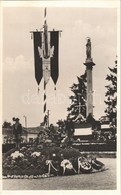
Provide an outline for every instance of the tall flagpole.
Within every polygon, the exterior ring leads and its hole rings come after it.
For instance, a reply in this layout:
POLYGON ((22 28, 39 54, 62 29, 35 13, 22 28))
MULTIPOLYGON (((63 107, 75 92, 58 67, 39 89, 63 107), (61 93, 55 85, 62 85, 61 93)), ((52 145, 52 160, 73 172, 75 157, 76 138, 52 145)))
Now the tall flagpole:
MULTIPOLYGON (((43 104, 44 102, 43 109, 43 123, 45 127, 48 125, 47 106, 47 93, 46 88, 47 90, 47 84, 50 78, 51 77, 55 85, 56 85, 58 79, 59 73, 59 66, 58 59, 59 48, 58 50, 59 44, 59 33, 62 31, 58 31, 52 30, 54 31, 48 31, 47 18, 46 8, 45 7, 44 14, 44 24, 42 30, 43 28, 42 32, 40 29, 40 31, 36 30, 37 31, 31 31, 32 34, 33 32, 34 51, 34 56, 35 72, 35 76, 38 86, 40 83, 43 76, 44 82, 44 91, 43 104)), ((39 87, 38 89, 38 94, 39 92, 39 87)))
POLYGON ((44 56, 43 63, 43 70, 45 70, 44 73, 44 106, 43 110, 44 116, 43 123, 44 121, 44 126, 47 126, 47 98, 46 89, 46 85, 48 81, 50 76, 48 78, 48 74, 47 72, 49 71, 46 72, 46 68, 48 70, 47 59, 49 58, 48 38, 48 28, 46 20, 46 9, 45 7, 44 14, 44 26, 43 41, 44 46, 43 50, 44 54, 43 58, 44 56))
POLYGON ((43 111, 44 115, 44 121, 43 119, 44 123, 44 126, 48 125, 46 124, 47 122, 47 117, 46 119, 47 115, 46 117, 47 105, 46 97, 47 99, 46 92, 46 82, 44 80, 44 107, 43 111))

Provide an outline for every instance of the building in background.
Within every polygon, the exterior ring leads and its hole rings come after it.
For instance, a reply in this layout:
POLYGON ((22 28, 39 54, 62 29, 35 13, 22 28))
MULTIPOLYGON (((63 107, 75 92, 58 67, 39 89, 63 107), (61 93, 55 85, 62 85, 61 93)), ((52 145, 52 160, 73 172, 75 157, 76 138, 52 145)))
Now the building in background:
MULTIPOLYGON (((36 138, 42 127, 38 127, 26 128, 23 127, 23 132, 21 138, 21 143, 33 143, 33 142, 36 138)), ((11 144, 15 143, 14 137, 13 130, 12 128, 2 128, 2 144, 11 144)))

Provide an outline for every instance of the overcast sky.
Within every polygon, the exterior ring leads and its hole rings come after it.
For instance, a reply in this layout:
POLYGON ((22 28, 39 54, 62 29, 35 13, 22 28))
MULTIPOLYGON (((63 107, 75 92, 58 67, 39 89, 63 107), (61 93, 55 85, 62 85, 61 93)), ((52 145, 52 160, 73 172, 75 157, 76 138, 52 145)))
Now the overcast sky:
MULTIPOLYGON (((50 7, 47 10, 47 21, 49 29, 62 30, 59 48, 59 76, 56 93, 54 90, 54 85, 51 79, 50 80, 47 89, 48 98, 47 107, 50 111, 50 123, 56 123, 60 119, 64 119, 67 115, 67 108, 70 103, 68 98, 71 94, 70 88, 73 83, 77 83, 77 77, 84 73, 85 69, 84 63, 86 58, 86 37, 90 37, 92 44, 92 55, 93 61, 96 65, 93 69, 93 73, 94 107, 94 117, 97 119, 103 115, 105 106, 104 102, 105 90, 106 92, 105 86, 107 83, 105 80, 107 73, 109 73, 108 66, 113 67, 117 52, 117 12, 116 8, 72 8, 67 7, 65 8, 58 7, 54 8, 50 7)), ((28 126, 38 126, 43 119, 43 79, 41 82, 39 96, 37 92, 38 87, 34 75, 34 65, 33 42, 31 39, 30 31, 42 28, 44 20, 44 7, 14 7, 4 8, 3 9, 3 121, 6 120, 12 123, 12 117, 19 117, 21 121, 20 121, 24 126, 24 120, 23 115, 27 115, 28 126)))

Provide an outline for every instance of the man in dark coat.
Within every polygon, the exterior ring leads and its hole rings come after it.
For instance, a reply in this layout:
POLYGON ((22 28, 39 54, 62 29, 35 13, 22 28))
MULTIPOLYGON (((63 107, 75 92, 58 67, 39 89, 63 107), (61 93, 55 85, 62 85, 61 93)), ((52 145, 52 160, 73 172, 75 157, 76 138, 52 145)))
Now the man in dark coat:
POLYGON ((22 125, 19 123, 19 119, 17 118, 13 118, 13 121, 15 121, 15 124, 13 126, 13 133, 15 137, 16 147, 19 147, 21 142, 22 129, 22 125))

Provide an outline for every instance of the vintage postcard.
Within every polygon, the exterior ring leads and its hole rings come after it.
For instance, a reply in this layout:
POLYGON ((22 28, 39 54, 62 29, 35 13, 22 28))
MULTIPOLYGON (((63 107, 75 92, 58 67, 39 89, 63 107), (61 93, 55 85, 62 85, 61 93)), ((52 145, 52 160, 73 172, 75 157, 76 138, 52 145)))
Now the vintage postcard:
POLYGON ((120 10, 119 1, 89 1, 1 1, 1 66, 1 117, 1 168, 1 192, 10 194, 13 190, 23 194, 27 192, 36 194, 65 193, 89 193, 87 194, 101 193, 120 194, 120 89, 120 10))

